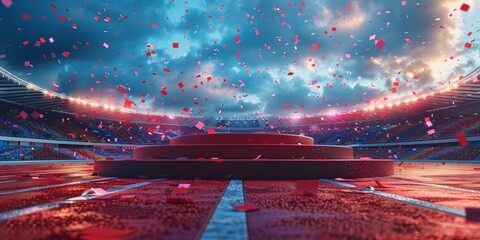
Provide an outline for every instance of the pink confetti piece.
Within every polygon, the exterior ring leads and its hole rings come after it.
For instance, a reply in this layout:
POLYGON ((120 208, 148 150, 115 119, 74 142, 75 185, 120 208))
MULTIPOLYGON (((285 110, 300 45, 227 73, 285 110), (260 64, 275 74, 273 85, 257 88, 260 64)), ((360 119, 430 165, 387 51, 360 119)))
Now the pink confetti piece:
POLYGON ((0 54, 0 59, 2 59, 6 58, 6 54, 0 54))
POLYGON ((10 0, 2 0, 2 4, 6 7, 8 8, 14 3, 10 0))
POLYGON ((107 43, 106 43, 103 43, 103 47, 107 48, 108 50, 109 46, 107 43))
POLYGON ((310 51, 312 52, 316 52, 317 50, 318 47, 319 49, 320 45, 319 43, 313 43, 315 44, 311 44, 310 51))
POLYGON ((108 194, 109 192, 101 188, 92 188, 85 190, 81 195, 81 196, 92 195, 102 196, 108 194))
POLYGON ((297 33, 294 37, 294 45, 297 45, 299 42, 298 35, 297 33))
POLYGON ((435 129, 430 129, 432 130, 428 130, 427 133, 429 135, 435 134, 435 129))
POLYGON ((201 129, 206 125, 202 122, 200 121, 198 121, 195 126, 196 128, 201 129))

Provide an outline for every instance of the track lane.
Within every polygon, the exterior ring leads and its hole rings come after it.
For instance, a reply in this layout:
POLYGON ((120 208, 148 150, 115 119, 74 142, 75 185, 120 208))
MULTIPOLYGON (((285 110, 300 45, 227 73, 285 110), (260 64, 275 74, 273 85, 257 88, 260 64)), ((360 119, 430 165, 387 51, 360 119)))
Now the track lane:
POLYGON ((200 235, 203 227, 208 221, 229 182, 227 181, 177 180, 164 181, 155 181, 150 184, 126 190, 113 195, 82 201, 52 209, 9 219, 0 223, 0 239, 9 239, 13 237, 24 239, 70 239, 81 238, 86 231, 93 228, 101 228, 103 232, 110 231, 103 228, 111 228, 126 231, 133 230, 129 238, 140 239, 194 239, 200 235), (179 183, 191 184, 186 194, 177 195, 172 194, 172 190, 177 187, 179 183), (167 203, 167 198, 173 198, 190 199, 194 203, 167 203), (35 225, 26 225, 27 222, 35 222, 35 225), (15 229, 14 233, 8 229, 15 229))
POLYGON ((339 186, 324 182, 319 182, 317 196, 297 196, 292 194, 295 190, 295 181, 244 181, 246 203, 252 203, 261 207, 261 211, 247 212, 250 239, 407 239, 480 239, 478 232, 480 225, 476 222, 470 221, 463 218, 397 201, 379 196, 351 191, 344 186, 339 186))

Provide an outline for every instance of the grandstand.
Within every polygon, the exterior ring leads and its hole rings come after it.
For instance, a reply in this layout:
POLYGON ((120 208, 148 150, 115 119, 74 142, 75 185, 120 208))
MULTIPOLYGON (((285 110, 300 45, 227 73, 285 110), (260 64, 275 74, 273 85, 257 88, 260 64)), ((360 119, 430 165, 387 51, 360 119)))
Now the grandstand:
POLYGON ((28 1, 2 1, 0 7, 0 72, 0 239, 387 239, 480 239, 480 82, 479 51, 475 38, 480 33, 476 2, 434 1, 354 1, 343 3, 327 1, 165 1, 130 3, 126 1, 69 3, 54 0, 48 3, 28 1))

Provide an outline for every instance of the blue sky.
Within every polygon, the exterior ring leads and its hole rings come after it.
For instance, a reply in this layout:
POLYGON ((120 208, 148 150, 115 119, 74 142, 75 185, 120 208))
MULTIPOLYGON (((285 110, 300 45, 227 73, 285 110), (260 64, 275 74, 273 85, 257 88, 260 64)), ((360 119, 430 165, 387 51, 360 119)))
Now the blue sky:
POLYGON ((259 116, 272 115, 289 116, 330 112, 388 103, 429 91, 457 79, 479 65, 479 51, 475 40, 479 34, 480 7, 472 0, 456 1, 436 0, 414 1, 181 1, 118 1, 110 2, 81 0, 77 1, 13 1, 12 6, 0 5, 0 65, 30 82, 47 89, 104 105, 122 106, 126 98, 134 102, 132 109, 201 116, 259 116), (459 10, 463 2, 470 6, 468 11, 459 10), (127 88, 123 94, 116 88, 121 85, 127 88), (465 47, 466 42, 472 44, 470 48, 465 47), (178 49, 172 46, 178 42, 178 49))

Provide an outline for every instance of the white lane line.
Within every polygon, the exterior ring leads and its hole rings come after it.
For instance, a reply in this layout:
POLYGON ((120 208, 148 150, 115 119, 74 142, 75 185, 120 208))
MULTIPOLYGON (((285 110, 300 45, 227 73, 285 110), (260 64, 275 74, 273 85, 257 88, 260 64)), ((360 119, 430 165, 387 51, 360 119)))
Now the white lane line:
MULTIPOLYGON (((51 209, 66 205, 72 204, 76 202, 76 200, 89 200, 106 195, 87 195, 80 197, 83 199, 79 199, 79 197, 70 198, 66 200, 57 202, 42 204, 34 206, 24 208, 11 211, 2 213, 0 213, 0 221, 8 220, 8 219, 12 218, 26 215, 51 209)), ((156 180, 152 180, 152 182, 142 182, 109 189, 107 191, 111 194, 130 189, 150 184, 156 180)))
POLYGON ((11 177, 15 177, 15 175, 3 175, 5 176, 0 176, 0 178, 6 178, 11 177))
POLYGON ((0 184, 10 183, 19 181, 17 180, 6 180, 4 181, 0 181, 0 184))
POLYGON ((80 181, 71 182, 59 184, 50 185, 44 186, 27 188, 23 189, 13 190, 1 192, 0 191, 0 195, 5 195, 19 193, 27 192, 32 191, 41 190, 50 188, 67 186, 85 183, 106 180, 114 179, 116 177, 105 177, 107 178, 92 179, 80 181))
POLYGON ((420 182, 409 180, 396 178, 384 177, 378 177, 376 178, 402 182, 409 183, 417 185, 431 186, 441 188, 458 191, 460 191, 472 193, 480 193, 480 191, 471 189, 467 189, 463 188, 455 187, 444 185, 428 183, 420 182))
MULTIPOLYGON (((417 206, 429 209, 434 210, 453 215, 463 217, 465 218, 466 216, 465 210, 437 204, 425 201, 407 197, 401 196, 396 194, 388 193, 376 190, 363 190, 359 189, 360 192, 372 194, 395 200, 417 206)), ((328 179, 319 179, 322 181, 333 184, 350 188, 354 188, 357 186, 350 184, 336 181, 328 179)))
POLYGON ((233 210, 232 205, 241 205, 245 204, 244 202, 243 185, 241 180, 231 180, 222 197, 214 212, 200 238, 201 240, 222 239, 248 239, 247 221, 245 212, 233 210))
POLYGON ((95 161, 91 160, 23 160, 21 161, 2 161, 0 164, 0 166, 23 165, 38 164, 55 164, 74 163, 92 163, 95 161))

